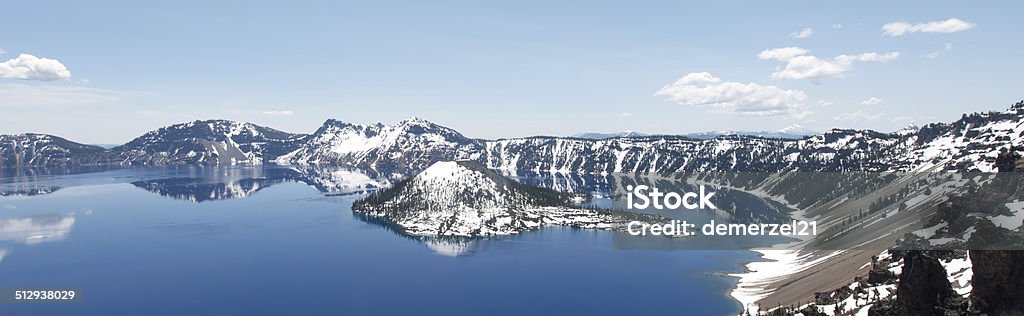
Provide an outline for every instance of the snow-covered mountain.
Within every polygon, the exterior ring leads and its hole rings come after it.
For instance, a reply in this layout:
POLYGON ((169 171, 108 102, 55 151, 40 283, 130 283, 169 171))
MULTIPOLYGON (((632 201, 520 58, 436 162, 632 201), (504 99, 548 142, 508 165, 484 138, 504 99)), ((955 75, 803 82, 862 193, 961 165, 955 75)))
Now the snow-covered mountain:
POLYGON ((294 149, 304 136, 288 133, 249 123, 220 120, 206 120, 174 125, 149 132, 121 146, 115 147, 109 150, 110 161, 136 165, 193 164, 218 165, 251 164, 260 164, 266 162, 268 157, 276 157, 294 149))
POLYGON ((896 131, 895 133, 899 135, 910 135, 918 133, 921 127, 915 124, 911 124, 901 129, 896 131))
POLYGON ((777 131, 776 132, 778 133, 794 135, 799 135, 808 136, 812 135, 821 134, 819 132, 812 130, 797 124, 792 125, 788 126, 777 131))
POLYGON ((412 118, 393 125, 376 124, 372 125, 361 125, 329 120, 319 129, 300 143, 297 149, 275 158, 278 163, 346 165, 377 170, 422 170, 437 161, 464 159, 478 159, 482 146, 481 141, 470 139, 451 129, 417 118, 412 118))
POLYGON ((504 177, 474 161, 447 161, 434 164, 417 175, 355 202, 351 208, 358 214, 381 220, 396 227, 405 234, 416 236, 451 236, 472 237, 515 234, 549 225, 558 225, 598 229, 620 229, 628 221, 636 219, 646 219, 650 216, 602 210, 581 209, 573 206, 569 195, 551 190, 527 186, 504 177))
POLYGON ((0 168, 23 166, 65 166, 79 164, 89 164, 96 163, 97 155, 105 150, 101 147, 82 144, 70 141, 60 137, 41 134, 21 134, 19 135, 0 135, 0 168))
POLYGON ((658 136, 601 140, 589 140, 547 137, 537 137, 490 141, 482 158, 488 167, 510 170, 585 172, 638 172, 659 173, 695 171, 907 171, 922 168, 969 171, 994 171, 995 159, 1001 149, 1024 146, 1024 102, 1019 102, 1006 111, 969 114, 954 122, 929 124, 912 134, 884 133, 867 130, 834 129, 823 134, 798 140, 766 138, 739 135, 721 136, 708 140, 696 140, 686 137, 658 136))
MULTIPOLYGON (((471 139, 449 128, 415 118, 392 125, 362 125, 329 120, 312 135, 291 134, 247 123, 216 120, 178 124, 148 133, 124 145, 107 150, 98 147, 79 144, 50 136, 2 136, 3 164, 13 166, 36 166, 58 164, 107 164, 126 165, 201 164, 229 165, 274 162, 284 164, 349 166, 397 175, 411 175, 439 161, 475 160, 492 169, 591 173, 632 172, 664 173, 686 171, 902 171, 925 167, 952 170, 992 171, 999 150, 1013 146, 1024 146, 1024 101, 1005 111, 969 114, 951 123, 928 124, 915 131, 908 130, 886 133, 864 130, 833 129, 822 134, 796 139, 771 136, 719 135, 709 139, 696 139, 691 136, 644 136, 589 139, 570 137, 533 137, 490 140, 471 139), (10 139, 43 139, 32 146, 10 140, 10 139)), ((778 131, 786 133, 806 132, 796 126, 778 131)))

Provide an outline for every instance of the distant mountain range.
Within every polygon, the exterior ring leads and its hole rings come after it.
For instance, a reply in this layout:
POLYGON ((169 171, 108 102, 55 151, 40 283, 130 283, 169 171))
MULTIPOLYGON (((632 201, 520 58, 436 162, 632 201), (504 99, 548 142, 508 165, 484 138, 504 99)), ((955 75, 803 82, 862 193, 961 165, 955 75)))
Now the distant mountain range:
POLYGON ((600 140, 612 138, 627 137, 636 137, 649 136, 650 134, 641 133, 632 131, 625 131, 618 133, 598 133, 594 132, 577 134, 571 136, 574 137, 588 139, 600 140))
MULTIPOLYGON (((793 125, 776 131, 711 131, 673 135, 676 136, 681 136, 704 140, 722 136, 733 135, 754 136, 766 138, 801 139, 809 136, 820 135, 821 133, 805 128, 799 125, 793 125)), ((619 133, 584 133, 573 135, 572 137, 588 139, 601 140, 615 138, 639 137, 652 136, 653 134, 642 133, 633 131, 627 131, 619 133)))
POLYGON ((705 132, 684 134, 684 136, 700 139, 712 139, 719 136, 728 135, 735 135, 754 136, 766 138, 798 139, 802 139, 810 136, 821 135, 822 133, 808 129, 799 125, 794 125, 775 131, 709 131, 705 132))
POLYGON ((225 165, 277 163, 345 166, 406 175, 423 170, 438 161, 473 160, 493 169, 592 173, 613 172, 742 171, 844 171, 857 170, 874 171, 907 170, 923 167, 953 170, 992 171, 999 150, 1024 144, 1024 101, 1005 111, 969 114, 952 123, 932 123, 916 129, 887 133, 865 130, 835 129, 816 135, 797 138, 779 136, 811 133, 798 127, 758 135, 718 134, 670 136, 654 135, 631 135, 602 139, 586 139, 578 137, 533 137, 487 140, 469 138, 452 129, 417 118, 405 120, 393 125, 365 125, 329 120, 312 134, 293 134, 249 123, 220 120, 197 121, 165 127, 145 134, 123 145, 107 149, 97 146, 81 144, 51 135, 27 134, 0 136, 0 167, 27 167, 83 165, 114 165, 119 166, 188 164, 225 165))

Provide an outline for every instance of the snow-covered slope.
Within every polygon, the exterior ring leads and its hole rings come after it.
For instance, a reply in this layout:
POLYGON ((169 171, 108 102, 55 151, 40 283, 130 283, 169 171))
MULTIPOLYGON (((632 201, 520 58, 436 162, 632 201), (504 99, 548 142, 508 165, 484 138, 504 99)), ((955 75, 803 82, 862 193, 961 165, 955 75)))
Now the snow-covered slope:
MULTIPOLYGON (((435 162, 465 159, 479 161, 488 167, 505 170, 552 171, 580 173, 712 171, 907 171, 923 168, 968 171, 993 171, 998 151, 1015 146, 1024 146, 1024 102, 1019 102, 1006 111, 969 114, 952 123, 929 124, 919 129, 885 133, 866 130, 835 129, 821 134, 798 139, 741 135, 717 135, 707 140, 684 136, 638 136, 595 139, 556 137, 533 137, 491 140, 470 139, 450 128, 414 118, 391 125, 362 125, 329 120, 312 135, 291 134, 247 123, 216 120, 173 125, 146 134, 124 145, 109 150, 81 144, 64 146, 57 150, 35 151, 35 155, 11 154, 18 151, 9 139, 26 136, 2 136, 0 148, 5 165, 17 161, 39 164, 60 161, 75 164, 258 164, 270 161, 285 164, 316 164, 349 166, 393 174, 408 175, 423 170, 435 162), (91 148, 87 150, 66 150, 72 147, 91 148)), ((778 133, 793 133, 802 129, 793 126, 778 133)))
POLYGON ((912 164, 943 164, 947 169, 995 172, 995 159, 1000 149, 1024 146, 1024 102, 1019 102, 1006 111, 996 112, 965 114, 961 119, 949 124, 929 124, 923 127, 914 136, 916 140, 914 150, 906 155, 912 164))
POLYGON ((0 135, 0 168, 31 166, 62 166, 78 164, 87 164, 95 162, 95 155, 105 150, 101 147, 76 143, 57 136, 38 134, 22 134, 18 135, 0 135))
POLYGON ((515 234, 549 225, 559 225, 599 229, 618 229, 631 219, 647 219, 647 216, 622 212, 582 209, 571 206, 568 195, 545 189, 530 187, 503 177, 474 161, 450 161, 436 163, 417 175, 355 202, 352 208, 358 214, 381 220, 400 229, 405 234, 416 236, 454 236, 471 237, 515 234))
POLYGON ((656 136, 593 140, 547 137, 536 137, 489 141, 482 159, 488 167, 509 170, 584 172, 639 172, 660 173, 690 171, 907 171, 928 167, 949 170, 993 172, 999 150, 1024 146, 1024 102, 1013 105, 1008 111, 970 114, 950 124, 930 124, 915 132, 884 133, 867 130, 834 129, 819 135, 797 140, 734 135, 719 136, 706 140, 696 140, 688 137, 656 136))
POLYGON ((802 140, 792 140, 739 136, 722 136, 709 140, 696 140, 684 137, 656 136, 641 138, 623 138, 594 141, 590 140, 540 137, 513 139, 487 142, 484 160, 488 167, 509 170, 580 172, 628 172, 661 173, 687 171, 777 171, 791 170, 812 171, 885 170, 900 162, 896 157, 900 148, 901 137, 869 131, 834 130, 825 134, 802 140))
POLYGON ((801 139, 791 139, 738 135, 723 135, 703 140, 682 136, 646 136, 593 139, 553 137, 528 137, 485 141, 469 139, 450 129, 421 120, 407 120, 391 126, 378 124, 368 126, 329 121, 298 149, 277 159, 281 163, 312 163, 349 165, 383 171, 416 172, 437 161, 467 159, 480 161, 489 168, 513 171, 588 173, 634 172, 657 173, 696 171, 906 171, 926 167, 951 170, 991 171, 998 150, 1023 143, 1019 133, 1024 119, 1023 106, 1019 102, 1007 111, 967 115, 953 123, 928 125, 915 132, 884 133, 867 130, 836 129, 801 139))
POLYGON ((422 170, 433 163, 439 161, 461 159, 477 159, 481 146, 479 141, 467 138, 453 130, 418 118, 412 118, 393 125, 376 124, 372 125, 361 125, 329 120, 320 128, 293 151, 276 158, 279 163, 347 165, 378 170, 394 170, 399 171, 422 170))
POLYGON ((125 164, 144 164, 148 165, 181 164, 233 165, 238 164, 260 164, 266 162, 268 157, 275 157, 293 149, 304 136, 287 133, 249 123, 220 120, 207 120, 174 125, 149 132, 123 145, 111 149, 111 160, 125 164))

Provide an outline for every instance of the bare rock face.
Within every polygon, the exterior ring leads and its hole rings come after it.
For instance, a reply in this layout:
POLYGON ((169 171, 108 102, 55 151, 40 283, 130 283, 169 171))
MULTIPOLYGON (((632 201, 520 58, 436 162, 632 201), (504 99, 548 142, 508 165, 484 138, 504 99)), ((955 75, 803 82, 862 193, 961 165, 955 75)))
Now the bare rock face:
POLYGON ((957 315, 959 310, 961 298, 953 290, 947 278, 946 271, 935 256, 923 251, 907 251, 904 255, 904 265, 897 288, 896 315, 957 315))
POLYGON ((879 260, 877 256, 872 256, 871 270, 869 270, 867 278, 867 283, 876 285, 881 284, 891 284, 896 281, 897 275, 888 269, 889 259, 879 260))
POLYGON ((973 278, 972 283, 973 287, 972 300, 973 309, 977 311, 991 315, 1024 315, 1024 268, 1024 251, 996 251, 977 250, 969 252, 973 265, 973 278))
POLYGON ((1024 299, 1021 298, 1024 293, 1024 250, 1020 250, 1024 245, 1024 233, 996 226, 988 222, 982 222, 975 226, 977 230, 968 241, 968 246, 972 249, 969 253, 973 265, 972 292, 971 299, 973 311, 995 315, 1024 315, 1024 299))

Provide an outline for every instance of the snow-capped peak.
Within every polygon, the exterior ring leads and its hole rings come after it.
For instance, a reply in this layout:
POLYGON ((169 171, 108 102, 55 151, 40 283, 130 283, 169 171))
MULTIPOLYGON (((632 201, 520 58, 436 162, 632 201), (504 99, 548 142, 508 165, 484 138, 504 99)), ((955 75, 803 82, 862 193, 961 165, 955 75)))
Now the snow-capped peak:
POLYGON ((908 135, 917 133, 920 129, 921 128, 917 125, 912 123, 907 126, 897 131, 896 130, 896 134, 901 135, 908 135))
POLYGON ((427 157, 444 157, 448 159, 467 159, 480 150, 481 144, 465 137, 452 129, 432 123, 423 119, 414 117, 392 125, 375 124, 371 125, 351 124, 330 120, 294 151, 277 158, 279 163, 336 163, 373 168, 378 170, 389 169, 398 169, 410 171, 423 170, 436 160, 422 158, 427 157))
POLYGON ((790 134, 805 135, 814 135, 819 133, 810 129, 809 129, 797 124, 794 124, 778 130, 778 133, 790 134))
POLYGON ((406 124, 425 125, 435 125, 435 124, 425 119, 418 117, 414 116, 401 121, 400 122, 399 124, 406 124))

